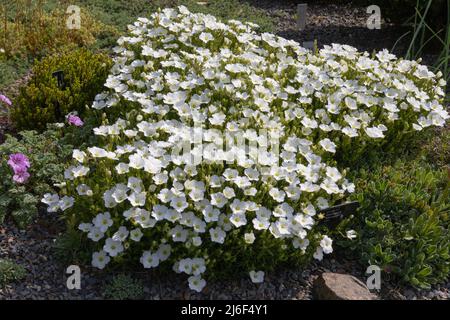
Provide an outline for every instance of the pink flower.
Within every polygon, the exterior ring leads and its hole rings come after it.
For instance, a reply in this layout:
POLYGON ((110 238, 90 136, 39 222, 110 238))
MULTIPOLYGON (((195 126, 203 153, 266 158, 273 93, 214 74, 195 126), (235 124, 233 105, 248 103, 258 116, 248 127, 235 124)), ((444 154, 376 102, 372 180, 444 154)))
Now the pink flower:
POLYGON ((11 154, 9 157, 8 164, 14 171, 15 172, 19 171, 22 169, 26 170, 31 167, 30 166, 30 162, 28 158, 28 157, 21 153, 17 153, 15 154, 11 154))
POLYGON ((69 124, 79 127, 83 126, 84 124, 84 122, 78 116, 74 115, 69 115, 67 119, 69 124))
POLYGON ((30 178, 30 174, 28 172, 26 168, 20 168, 19 170, 15 170, 15 173, 13 177, 13 180, 17 183, 23 184, 24 183, 30 178))
POLYGON ((0 102, 2 102, 9 106, 13 105, 12 104, 11 100, 7 97, 4 95, 0 94, 0 102))

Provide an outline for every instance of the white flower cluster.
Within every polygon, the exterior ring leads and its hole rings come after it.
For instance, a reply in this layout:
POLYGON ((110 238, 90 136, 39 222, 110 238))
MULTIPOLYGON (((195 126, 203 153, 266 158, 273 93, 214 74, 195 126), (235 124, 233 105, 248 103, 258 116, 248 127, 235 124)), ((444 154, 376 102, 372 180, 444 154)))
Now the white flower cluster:
MULTIPOLYGON (((75 214, 86 218, 79 227, 100 249, 93 254, 92 265, 102 269, 115 257, 138 245, 142 248, 140 261, 144 268, 154 268, 166 260, 172 261, 174 271, 188 273, 190 289, 201 291, 206 283, 202 277, 208 264, 208 250, 225 243, 229 237, 240 237, 248 244, 253 244, 262 234, 271 236, 302 252, 309 250, 317 260, 332 252, 332 239, 316 230, 318 212, 354 190, 354 185, 345 179, 344 175, 327 161, 339 145, 335 131, 350 137, 382 138, 395 121, 407 121, 417 130, 433 125, 443 126, 448 115, 441 104, 444 81, 416 62, 397 59, 384 50, 373 57, 345 45, 327 46, 318 53, 308 51, 295 42, 268 33, 256 34, 251 23, 232 21, 225 24, 208 15, 190 13, 184 6, 175 9, 164 9, 148 18, 141 18, 130 27, 130 36, 119 38, 114 67, 105 84, 109 91, 98 95, 91 108, 104 111, 103 123, 93 131, 102 141, 101 145, 72 152, 76 163, 65 171, 69 196, 46 195, 44 201, 52 210, 72 208, 75 214), (236 147, 224 150, 216 146, 226 135, 268 147, 268 142, 259 134, 262 129, 279 142, 278 148, 257 152, 248 148, 244 157, 236 147), (197 133, 203 143, 180 156, 174 151, 182 141, 190 141, 197 133), (186 156, 201 158, 199 162, 184 161, 186 156)), ((264 271, 249 270, 252 282, 263 282, 264 271)))

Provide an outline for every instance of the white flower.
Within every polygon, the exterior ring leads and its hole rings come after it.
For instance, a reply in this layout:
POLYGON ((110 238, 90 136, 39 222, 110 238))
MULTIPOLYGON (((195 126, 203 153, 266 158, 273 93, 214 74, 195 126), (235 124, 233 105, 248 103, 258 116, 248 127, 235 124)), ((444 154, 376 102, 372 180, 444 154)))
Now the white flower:
POLYGON ((129 168, 128 164, 123 163, 119 163, 115 168, 118 174, 124 174, 129 172, 129 168))
POLYGON ((374 138, 384 138, 384 135, 382 130, 381 130, 377 127, 373 127, 369 128, 365 128, 365 131, 369 137, 374 138))
POLYGON ((215 227, 217 228, 211 228, 209 231, 211 237, 211 241, 222 244, 224 243, 226 234, 220 227, 215 227))
POLYGON ((255 271, 253 270, 249 272, 250 277, 252 282, 255 283, 260 283, 264 282, 264 278, 265 274, 263 271, 255 271))
POLYGON ((74 203, 74 199, 73 197, 65 196, 58 202, 58 206, 62 211, 66 211, 65 210, 72 207, 74 203))
POLYGON ((144 251, 143 254, 140 259, 141 264, 147 269, 156 267, 159 265, 160 261, 159 255, 157 253, 153 253, 150 251, 144 251))
POLYGON ((83 151, 77 150, 79 149, 74 149, 73 152, 73 158, 77 160, 78 162, 82 163, 84 162, 86 157, 86 153, 83 151))
POLYGON ((230 218, 230 222, 237 228, 238 228, 247 224, 247 220, 245 214, 243 213, 233 213, 230 218))
POLYGON ((316 211, 313 205, 311 203, 309 204, 304 208, 303 207, 303 212, 308 215, 310 216, 314 216, 316 213, 316 211))
POLYGON ((87 233, 88 232, 93 228, 93 225, 90 223, 81 223, 78 227, 78 229, 82 231, 87 233))
POLYGON ((160 261, 164 261, 168 259, 171 253, 171 246, 168 244, 161 244, 158 249, 157 254, 159 257, 160 261))
POLYGON ((322 140, 319 143, 325 151, 332 152, 330 153, 335 153, 336 151, 336 144, 331 141, 330 139, 326 138, 322 140))
POLYGON ((255 218, 251 221, 253 222, 253 226, 255 230, 266 230, 270 227, 270 223, 268 219, 255 218))
POLYGON ((215 193, 211 195, 211 204, 219 208, 223 208, 223 207, 227 202, 227 197, 225 197, 223 193, 215 193))
POLYGON ((102 232, 99 228, 95 227, 92 227, 89 231, 87 235, 88 238, 95 242, 97 242, 104 237, 104 232, 102 232))
POLYGON ((116 241, 121 241, 121 242, 125 241, 129 234, 129 232, 125 226, 121 226, 114 234, 112 237, 113 240, 116 241))
POLYGON ((127 191, 128 193, 129 189, 126 185, 122 184, 117 184, 113 190, 112 191, 111 196, 114 200, 116 203, 120 203, 124 201, 128 198, 127 191))
POLYGON ((335 182, 339 181, 342 177, 342 176, 338 169, 333 167, 327 167, 326 172, 326 174, 331 180, 335 182))
POLYGON ((82 177, 86 175, 91 170, 87 167, 83 166, 79 166, 77 167, 73 167, 72 170, 72 176, 75 178, 82 177))
POLYGON ((325 235, 320 242, 320 246, 325 254, 328 254, 333 252, 332 244, 333 240, 327 236, 325 235))
POLYGON ((249 232, 251 233, 245 233, 244 235, 244 239, 246 243, 251 244, 255 241, 255 236, 253 232, 249 232))
POLYGON ((183 229, 180 225, 177 225, 177 226, 172 229, 171 229, 169 233, 172 238, 173 241, 176 242, 185 242, 188 234, 187 230, 183 229))
POLYGON ((225 187, 223 191, 223 195, 228 199, 233 199, 231 198, 235 197, 235 194, 234 189, 229 187, 225 187))
POLYGON ((210 41, 214 40, 214 38, 212 34, 208 33, 202 32, 199 37, 199 39, 205 43, 206 43, 210 41))
POLYGON ((188 278, 189 288, 197 292, 201 292, 206 285, 206 281, 199 276, 192 276, 188 278))
POLYGON ((46 193, 42 199, 41 202, 48 205, 47 211, 51 213, 52 212, 57 212, 60 208, 60 199, 58 195, 56 194, 54 194, 46 193))
POLYGON ((107 157, 108 154, 107 151, 101 148, 97 147, 92 147, 88 148, 89 153, 95 158, 100 158, 107 157))
POLYGON ((323 249, 320 247, 318 247, 313 255, 313 257, 317 260, 322 261, 323 259, 323 249))
POLYGON ((280 203, 284 201, 286 193, 283 191, 276 188, 271 188, 269 192, 270 196, 275 200, 280 203))
POLYGON ((192 272, 192 263, 193 263, 192 259, 188 258, 187 259, 183 259, 178 262, 178 270, 187 274, 191 274, 192 272))
POLYGON ((111 225, 112 227, 113 222, 112 220, 109 212, 104 212, 106 213, 101 213, 96 216, 93 220, 93 222, 94 226, 98 228, 101 232, 106 232, 111 225))
POLYGON ((210 205, 207 205, 203 211, 203 214, 205 222, 209 223, 210 222, 214 222, 219 220, 220 211, 218 209, 214 208, 210 205))
POLYGON ((143 188, 142 180, 138 178, 134 177, 129 177, 128 180, 127 187, 131 189, 132 190, 137 193, 141 193, 143 188))
POLYGON ((225 66, 225 69, 230 72, 233 73, 238 73, 243 72, 247 69, 242 64, 236 63, 238 64, 229 64, 225 66))
POLYGON ((128 199, 130 203, 133 207, 144 206, 146 202, 146 192, 136 193, 138 192, 132 192, 128 197, 128 199))
POLYGON ((176 197, 172 199, 170 203, 171 207, 173 208, 178 212, 183 212, 188 206, 188 204, 185 197, 176 197))
POLYGON ((205 260, 202 258, 193 258, 191 261, 192 274, 195 276, 198 276, 206 271, 206 269, 205 260))
POLYGON ((136 242, 139 242, 141 239, 143 235, 142 231, 139 229, 137 228, 130 231, 130 239, 136 242))
POLYGON ((201 238, 197 236, 195 237, 193 237, 192 240, 193 245, 197 247, 201 246, 202 242, 201 238))
POLYGON ((309 245, 309 243, 310 243, 308 239, 299 239, 295 238, 293 241, 293 244, 294 248, 298 249, 299 248, 303 251, 305 251, 309 245))
POLYGON ((103 250, 108 253, 111 257, 115 257, 116 256, 120 253, 123 252, 124 248, 121 242, 122 241, 116 241, 110 238, 107 238, 103 250))
POLYGON ((110 262, 110 258, 104 251, 100 251, 98 252, 94 252, 92 256, 92 266, 97 268, 100 269, 104 269, 104 267, 110 262))
POLYGON ((78 194, 81 196, 85 195, 88 196, 92 196, 93 194, 93 192, 91 188, 85 184, 79 184, 76 189, 78 194))

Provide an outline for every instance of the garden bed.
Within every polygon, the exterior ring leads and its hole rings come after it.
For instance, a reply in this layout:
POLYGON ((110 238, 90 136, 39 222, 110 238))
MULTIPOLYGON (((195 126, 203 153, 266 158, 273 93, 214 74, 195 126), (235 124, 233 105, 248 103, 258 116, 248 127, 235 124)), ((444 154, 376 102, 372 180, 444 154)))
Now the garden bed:
MULTIPOLYGON (((66 284, 66 268, 73 262, 66 260, 72 247, 86 251, 85 244, 78 246, 64 243, 66 233, 77 228, 68 217, 64 222, 61 213, 48 213, 40 209, 30 224, 21 230, 9 215, 0 227, 0 259, 9 259, 26 269, 23 279, 0 286, 0 299, 95 299, 114 298, 173 299, 272 299, 305 300, 313 299, 313 282, 324 272, 330 272, 350 274, 366 283, 366 260, 378 259, 384 268, 381 291, 374 291, 380 299, 450 299, 450 283, 448 279, 432 285, 427 289, 415 288, 406 283, 412 279, 399 281, 399 258, 388 254, 397 246, 386 240, 386 252, 378 252, 376 246, 370 247, 373 241, 382 234, 380 227, 365 231, 367 255, 360 259, 349 256, 347 248, 352 247, 351 253, 358 255, 360 250, 348 241, 321 261, 312 261, 309 265, 301 267, 279 267, 274 271, 266 272, 264 284, 254 284, 248 277, 209 281, 201 294, 190 290, 186 287, 186 277, 156 270, 149 271, 135 266, 115 267, 104 271, 82 264, 81 290, 68 290, 66 284), (130 276, 120 285, 131 288, 128 296, 117 296, 120 286, 111 284, 122 274, 130 276), (391 273, 391 264, 398 269, 391 273)), ((366 221, 384 219, 384 223, 390 219, 386 211, 393 210, 401 216, 406 212, 416 219, 423 213, 437 216, 438 228, 448 228, 448 182, 446 187, 442 177, 449 160, 449 127, 445 127, 409 141, 410 148, 378 149, 369 150, 364 153, 369 160, 350 164, 357 187, 361 187, 359 196, 369 198, 371 193, 385 192, 394 209, 385 204, 375 205, 368 200, 366 210, 373 212, 381 212, 380 216, 369 216, 366 221), (411 170, 412 178, 396 173, 411 170), (418 171, 406 165, 410 162, 419 166, 418 171), (385 191, 383 182, 388 184, 392 193, 385 191), (426 192, 431 192, 437 196, 432 197, 426 192), (372 152, 379 153, 372 159, 372 152), (402 199, 402 193, 409 196, 402 199)), ((248 0, 240 2, 243 8, 234 10, 232 14, 241 19, 252 15, 252 7, 258 8, 257 16, 263 27, 289 40, 300 42, 316 40, 319 48, 334 43, 344 43, 369 52, 392 48, 400 36, 408 30, 398 24, 384 21, 382 30, 367 30, 365 7, 351 4, 332 5, 319 3, 308 5, 308 21, 306 29, 302 32, 296 30, 296 3, 289 1, 248 0)), ((46 120, 38 125, 34 120, 38 113, 30 109, 27 120, 21 115, 16 115, 14 124, 7 108, 0 111, 0 144, 6 141, 6 132, 18 137, 16 126, 32 129, 44 129, 46 120)), ((87 141, 93 125, 98 125, 98 116, 89 119, 94 123, 83 123, 76 112, 76 120, 62 136, 70 146, 87 141), (77 140, 77 127, 83 127, 81 137, 77 140)), ((22 109, 30 99, 20 96, 19 89, 35 79, 29 74, 0 90, 13 98, 21 97, 22 109)), ((199 4, 193 2, 192 6, 209 13, 226 14, 218 0, 199 4)), ((84 105, 72 107, 73 100, 70 94, 63 106, 69 108, 65 114, 75 109, 83 116, 84 105)), ((420 284, 428 285, 428 269, 416 271, 409 265, 407 271, 424 275, 424 280, 420 279, 420 284)), ((407 49, 407 43, 401 41, 396 45, 394 53, 401 57, 407 49)), ((127 16, 124 8, 119 30, 128 22, 132 21, 137 17, 127 16)), ((392 222, 401 229, 407 228, 407 219, 392 222)), ((423 55, 425 63, 432 62, 436 54, 423 55)), ((101 0, 92 3, 95 12, 104 5, 101 0)), ((102 15, 102 23, 111 23, 112 16, 102 15)), ((49 148, 48 152, 57 157, 62 154, 49 148)), ((409 227, 408 232, 414 230, 421 234, 420 227, 409 227)), ((46 100, 34 97, 34 89, 27 93, 38 101, 46 100)), ((352 219, 350 225, 362 226, 352 219)), ((407 258, 416 259, 415 253, 411 253, 407 258)), ((134 15, 139 8, 130 8, 134 15)), ((99 57, 101 61, 107 64, 105 57, 99 57)), ((48 59, 49 66, 56 62, 48 59)), ((53 94, 51 84, 48 94, 53 94)), ((430 258, 429 264, 437 263, 430 258)), ((348 230, 335 231, 342 234, 348 230)), ((449 264, 448 258, 443 264, 449 264)))

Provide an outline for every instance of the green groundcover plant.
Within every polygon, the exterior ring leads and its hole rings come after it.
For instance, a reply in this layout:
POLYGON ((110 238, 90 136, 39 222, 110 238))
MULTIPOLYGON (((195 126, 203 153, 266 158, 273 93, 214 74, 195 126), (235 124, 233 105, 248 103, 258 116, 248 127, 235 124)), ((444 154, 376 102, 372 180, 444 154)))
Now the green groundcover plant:
POLYGON ((258 284, 264 280, 264 272, 286 261, 305 262, 314 257, 319 260, 333 251, 333 241, 320 223, 322 209, 344 200, 356 188, 336 166, 336 155, 360 156, 371 146, 383 143, 412 130, 419 131, 431 126, 443 126, 448 116, 442 105, 445 81, 417 62, 399 59, 385 50, 372 56, 345 45, 326 46, 318 52, 308 51, 295 42, 267 33, 257 34, 253 24, 230 20, 226 25, 210 15, 190 13, 184 6, 175 9, 165 9, 152 14, 150 18, 139 18, 130 28, 129 35, 119 39, 115 52, 114 64, 105 84, 108 90, 97 95, 90 112, 99 120, 94 132, 98 139, 94 146, 73 149, 73 163, 65 171, 66 183, 59 194, 46 194, 42 200, 51 212, 63 211, 67 220, 78 222, 78 227, 93 244, 92 265, 103 270, 109 263, 118 264, 138 260, 146 270, 160 266, 188 275, 189 288, 200 292, 206 284, 205 278, 230 271, 236 273, 248 272, 252 281, 258 284))
POLYGON ((399 161, 392 165, 388 165, 369 170, 361 168, 356 181, 356 191, 352 198, 359 201, 361 205, 359 212, 355 217, 343 222, 339 229, 353 229, 355 233, 339 243, 343 248, 348 248, 359 257, 364 265, 374 264, 380 266, 386 273, 392 273, 403 281, 417 287, 427 288, 448 278, 450 271, 450 187, 447 169, 436 169, 420 161, 416 160, 411 162, 399 161))
POLYGON ((23 279, 26 275, 26 271, 24 267, 13 262, 12 260, 0 258, 0 288, 1 288, 10 283, 14 281, 18 281, 23 279))
POLYGON ((142 281, 133 278, 129 275, 125 274, 120 274, 113 277, 108 284, 104 287, 104 296, 109 299, 116 300, 129 300, 142 299, 144 295, 144 287, 142 281))

